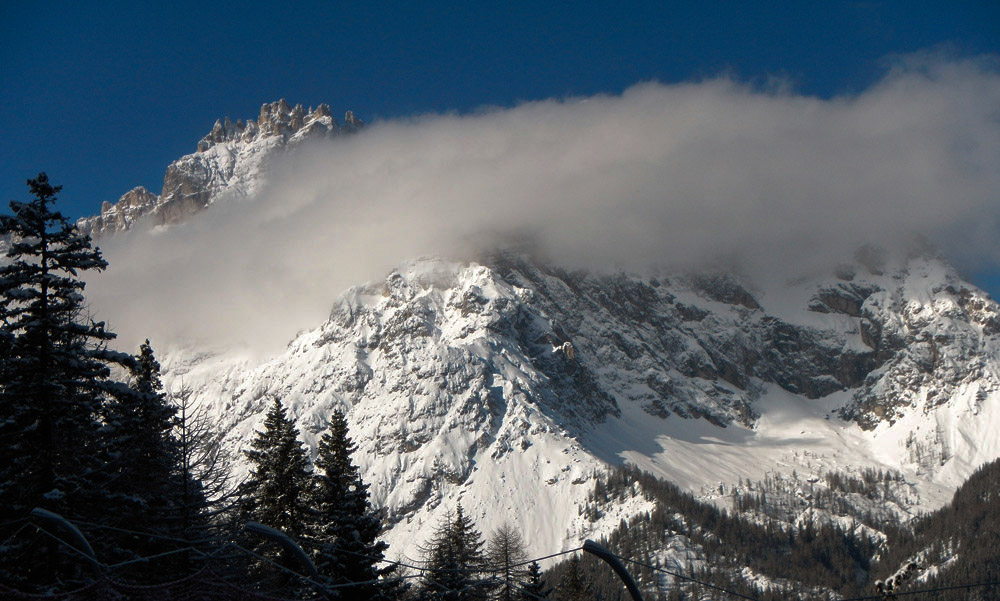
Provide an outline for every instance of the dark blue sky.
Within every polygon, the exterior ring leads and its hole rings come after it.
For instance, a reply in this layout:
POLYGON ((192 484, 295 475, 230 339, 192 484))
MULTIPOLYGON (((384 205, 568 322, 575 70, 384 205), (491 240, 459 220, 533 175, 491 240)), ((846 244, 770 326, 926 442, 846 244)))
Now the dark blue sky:
POLYGON ((137 184, 159 193, 166 164, 190 151, 218 117, 254 118, 262 103, 284 97, 294 104, 330 103, 337 115, 350 108, 367 121, 429 112, 468 111, 484 105, 508 106, 525 100, 620 91, 639 81, 679 82, 729 73, 742 80, 766 85, 774 76, 788 81, 799 91, 824 97, 857 92, 877 78, 892 55, 945 46, 958 55, 1000 52, 1000 3, 993 1, 905 2, 710 2, 592 3, 588 2, 494 3, 342 3, 326 2, 262 3, 130 2, 61 3, 38 1, 0 3, 0 149, 0 195, 4 201, 25 196, 24 180, 43 170, 64 187, 62 209, 72 217, 95 213, 103 200, 113 200, 137 184))

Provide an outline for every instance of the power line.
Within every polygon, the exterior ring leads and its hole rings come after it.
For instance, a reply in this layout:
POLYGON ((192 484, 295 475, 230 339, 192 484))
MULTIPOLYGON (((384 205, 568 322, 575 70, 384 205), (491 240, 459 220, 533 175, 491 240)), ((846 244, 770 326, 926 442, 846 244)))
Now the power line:
POLYGON ((36 524, 32 524, 38 531, 43 533, 62 544, 82 557, 103 571, 107 569, 106 565, 100 562, 90 555, 81 550, 52 533, 39 526, 36 524))
POLYGON ((409 579, 413 579, 422 577, 422 575, 409 575, 405 576, 401 576, 385 579, 377 579, 364 581, 341 583, 329 585, 324 585, 324 588, 328 590, 333 590, 343 588, 348 588, 354 586, 368 585, 392 583, 409 579))
MULTIPOLYGON (((522 595, 526 595, 538 601, 552 601, 549 599, 535 594, 522 585, 516 582, 510 582, 515 588, 519 589, 522 595)), ((550 588, 550 594, 552 591, 550 588)))
POLYGON ((77 521, 74 523, 87 527, 113 531, 150 538, 182 543, 190 545, 207 543, 212 542, 225 542, 225 539, 206 539, 191 541, 159 534, 137 531, 111 526, 81 521, 77 521))
POLYGON ((510 565, 511 568, 518 567, 545 560, 576 552, 582 550, 582 546, 543 556, 510 565))
MULTIPOLYGON (((18 528, 13 534, 1 543, 0 542, 0 547, 4 547, 12 540, 22 531, 28 526, 33 524, 25 523, 18 528)), ((16 522, 10 522, 15 524, 16 522)))
POLYGON ((115 569, 137 563, 142 563, 168 556, 186 552, 192 552, 204 556, 206 555, 194 547, 184 547, 186 548, 177 549, 149 556, 136 558, 120 562, 115 564, 111 564, 106 567, 109 569, 115 569))
MULTIPOLYGON (((192 541, 150 533, 79 521, 80 525, 189 544, 189 546, 150 556, 136 558, 111 565, 95 562, 100 569, 113 569, 189 551, 208 559, 216 558, 227 549, 231 548, 252 556, 325 591, 417 578, 422 578, 426 583, 446 591, 461 593, 427 577, 426 572, 466 574, 493 574, 494 570, 486 568, 445 569, 435 570, 423 566, 377 557, 340 548, 334 545, 303 540, 308 546, 325 546, 334 551, 416 571, 420 573, 381 580, 377 579, 359 582, 351 582, 326 585, 278 564, 231 541, 219 538, 192 541), (223 543, 209 554, 199 550, 191 544, 223 543)), ((662 573, 737 597, 751 601, 760 601, 756 598, 711 584, 702 580, 612 553, 618 559, 653 571, 662 573)), ((892 598, 953 590, 1000 586, 1000 581, 971 583, 892 593, 892 598)), ((53 533, 24 519, 25 523, 3 542, 0 546, 6 545, 27 527, 32 526, 39 532, 48 536, 93 563, 93 558, 53 533)), ((533 558, 509 566, 518 567, 581 551, 583 547, 575 547, 570 549, 533 558)), ((867 601, 887 598, 883 594, 840 599, 843 601, 867 601)), ((519 583, 511 583, 525 594, 542 601, 546 601, 526 590, 519 583)), ((14 524, 23 520, 13 520, 3 525, 14 524)))
MULTIPOLYGON (((205 557, 212 557, 228 548, 234 548, 269 564, 276 568, 324 590, 331 588, 343 588, 375 583, 379 581, 344 583, 328 586, 278 564, 233 542, 225 542, 219 548, 207 555, 193 547, 175 550, 146 557, 137 558, 109 566, 101 565, 105 568, 115 568, 160 558, 185 551, 193 551, 205 557)), ((421 573, 413 577, 420 577, 433 586, 453 592, 459 593, 425 576, 426 572, 470 574, 492 573, 493 570, 485 568, 432 570, 426 567, 376 557, 340 548, 333 545, 309 542, 311 546, 325 545, 332 550, 417 571, 421 573)), ((613 554, 618 559, 670 575, 752 601, 759 600, 696 579, 613 554)), ((517 567, 581 551, 581 546, 530 559, 510 566, 517 567)), ((158 536, 153 534, 88 523, 80 522, 89 526, 105 528, 142 536, 158 536)), ((75 551, 83 555, 79 550, 52 534, 36 526, 41 531, 75 551)), ((161 537, 178 542, 188 542, 181 539, 161 537)))
POLYGON ((267 563, 278 569, 294 576, 318 588, 323 589, 325 585, 309 577, 282 566, 276 562, 243 547, 235 543, 227 543, 228 546, 231 546, 257 559, 267 563))
MULTIPOLYGON (((332 550, 367 559, 410 569, 421 571, 430 571, 428 568, 398 561, 391 560, 384 558, 379 558, 361 553, 344 549, 328 543, 323 543, 311 541, 298 541, 307 546, 315 547, 318 546, 324 546, 332 550)), ((509 567, 518 567, 532 563, 576 552, 582 550, 582 546, 580 546, 513 564, 509 567)), ((493 570, 485 568, 472 568, 460 569, 456 568, 454 569, 441 569, 432 571, 443 573, 492 573, 493 570)))
POLYGON ((28 521, 28 517, 24 517, 13 520, 2 523, 0 523, 0 528, 4 528, 23 521, 25 522, 28 521))

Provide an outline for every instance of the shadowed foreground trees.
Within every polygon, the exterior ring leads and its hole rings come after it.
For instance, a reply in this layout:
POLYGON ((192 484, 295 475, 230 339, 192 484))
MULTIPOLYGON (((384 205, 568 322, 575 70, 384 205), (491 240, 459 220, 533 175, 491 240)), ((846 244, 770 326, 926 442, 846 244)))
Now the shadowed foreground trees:
MULTIPOLYGON (((33 198, 29 202, 10 202, 12 214, 0 216, 0 237, 9 240, 5 263, 0 268, 0 438, 0 506, 6 519, 25 518, 36 506, 79 520, 100 522, 124 508, 122 496, 113 490, 124 465, 121 432, 105 419, 139 397, 133 389, 111 377, 112 367, 133 367, 137 363, 130 355, 110 351, 105 344, 115 336, 102 323, 91 320, 85 310, 81 272, 106 269, 107 264, 88 236, 82 235, 53 206, 61 187, 51 185, 44 173, 27 182, 33 198)), ((49 537, 19 537, 0 549, 0 575, 5 580, 37 591, 84 580, 90 569, 76 558, 68 560, 49 537)), ((115 547, 98 537, 95 550, 112 554, 115 547)), ((12 534, 0 528, 0 538, 12 534)), ((132 485, 122 482, 122 489, 132 485)))

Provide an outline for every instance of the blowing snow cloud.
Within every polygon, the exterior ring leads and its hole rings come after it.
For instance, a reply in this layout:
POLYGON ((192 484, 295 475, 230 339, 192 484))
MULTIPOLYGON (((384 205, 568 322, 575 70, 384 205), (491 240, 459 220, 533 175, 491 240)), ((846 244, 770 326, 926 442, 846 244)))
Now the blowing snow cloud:
POLYGON ((335 296, 349 286, 382 277, 398 262, 424 254, 468 258, 510 236, 527 237, 548 260, 574 268, 643 270, 652 266, 685 269, 729 261, 748 273, 793 274, 843 261, 861 244, 873 242, 893 249, 923 234, 963 263, 998 264, 997 227, 1000 209, 1000 77, 989 60, 951 60, 928 56, 903 59, 880 81, 860 94, 824 100, 785 90, 760 90, 725 79, 678 85, 638 84, 620 95, 550 100, 469 115, 438 115, 378 123, 359 135, 340 139, 296 155, 273 173, 264 192, 250 199, 215 205, 186 224, 155 235, 138 233, 102 243, 112 268, 94 279, 88 291, 96 314, 111 323, 129 345, 144 336, 173 341, 198 339, 268 348, 287 342, 299 329, 320 325, 335 296))

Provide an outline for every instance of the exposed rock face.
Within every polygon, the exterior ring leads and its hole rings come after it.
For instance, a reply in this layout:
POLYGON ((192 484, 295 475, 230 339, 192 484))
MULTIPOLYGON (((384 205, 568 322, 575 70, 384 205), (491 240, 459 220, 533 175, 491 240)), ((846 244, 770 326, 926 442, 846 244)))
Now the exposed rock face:
POLYGON ((860 321, 864 342, 874 350, 875 367, 864 376, 863 384, 854 395, 852 403, 842 409, 842 415, 858 422, 863 428, 873 428, 884 422, 892 423, 914 409, 927 412, 950 401, 963 392, 981 399, 997 391, 1000 386, 997 369, 999 309, 997 304, 981 291, 965 283, 952 271, 943 270, 938 260, 916 259, 910 261, 905 273, 895 275, 905 283, 895 290, 879 289, 871 293, 860 308, 860 321))
POLYGON ((102 206, 100 215, 82 219, 77 224, 78 228, 95 238, 121 231, 129 230, 140 220, 147 215, 156 207, 158 196, 150 192, 143 187, 137 187, 123 195, 115 205, 105 201, 102 206))
POLYGON ((292 107, 283 99, 262 106, 257 120, 218 120, 209 133, 198 142, 196 152, 178 159, 168 166, 160 195, 156 196, 141 188, 129 192, 115 204, 105 202, 100 215, 81 219, 76 223, 80 230, 96 238, 128 230, 141 222, 152 226, 179 223, 224 196, 244 197, 258 190, 264 185, 269 165, 273 160, 307 140, 319 139, 357 131, 365 125, 348 110, 343 127, 332 116, 330 107, 324 104, 314 109, 305 110, 300 104, 292 107))

